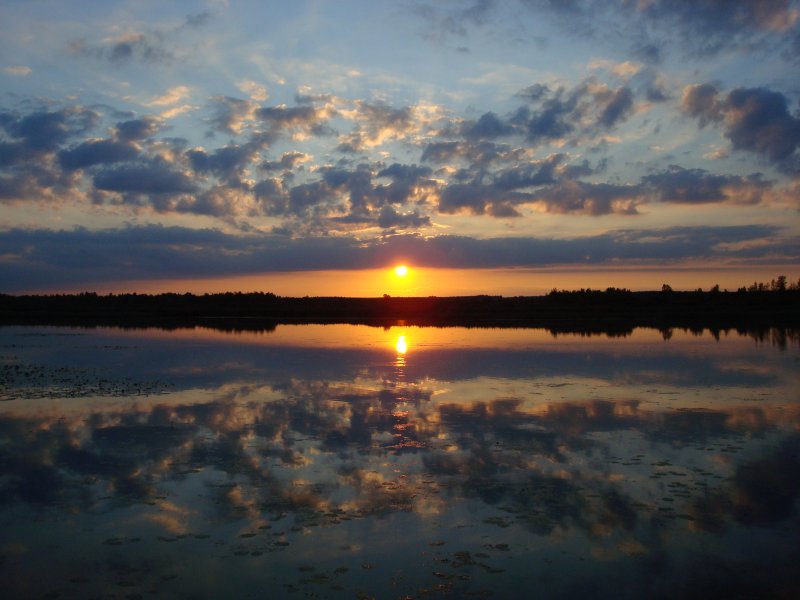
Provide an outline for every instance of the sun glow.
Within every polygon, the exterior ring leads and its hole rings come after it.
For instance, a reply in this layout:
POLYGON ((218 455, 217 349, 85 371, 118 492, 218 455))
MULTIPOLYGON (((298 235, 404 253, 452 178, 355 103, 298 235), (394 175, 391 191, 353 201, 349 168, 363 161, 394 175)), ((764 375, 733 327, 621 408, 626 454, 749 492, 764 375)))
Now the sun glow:
POLYGON ((394 268, 394 272, 396 276, 401 277, 405 277, 408 273, 408 269, 406 265, 399 265, 394 268))
POLYGON ((396 342, 395 347, 397 354, 406 354, 407 350, 407 344, 406 340, 405 335, 399 335, 396 342))

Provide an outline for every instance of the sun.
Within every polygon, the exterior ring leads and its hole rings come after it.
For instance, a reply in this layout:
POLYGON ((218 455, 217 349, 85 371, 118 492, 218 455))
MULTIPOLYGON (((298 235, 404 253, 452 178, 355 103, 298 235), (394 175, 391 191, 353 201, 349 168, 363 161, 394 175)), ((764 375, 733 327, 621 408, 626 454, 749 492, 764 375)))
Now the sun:
POLYGON ((401 277, 405 277, 408 273, 408 267, 405 265, 399 265, 395 267, 394 271, 396 276, 401 277))

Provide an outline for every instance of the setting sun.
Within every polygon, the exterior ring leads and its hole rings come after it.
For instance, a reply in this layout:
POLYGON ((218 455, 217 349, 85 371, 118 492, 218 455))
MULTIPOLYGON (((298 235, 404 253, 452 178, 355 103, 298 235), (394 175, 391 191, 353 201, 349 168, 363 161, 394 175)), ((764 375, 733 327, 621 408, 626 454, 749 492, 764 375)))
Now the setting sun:
POLYGON ((396 276, 400 277, 404 277, 408 274, 408 270, 407 266, 404 265, 400 265, 395 267, 394 271, 396 276))

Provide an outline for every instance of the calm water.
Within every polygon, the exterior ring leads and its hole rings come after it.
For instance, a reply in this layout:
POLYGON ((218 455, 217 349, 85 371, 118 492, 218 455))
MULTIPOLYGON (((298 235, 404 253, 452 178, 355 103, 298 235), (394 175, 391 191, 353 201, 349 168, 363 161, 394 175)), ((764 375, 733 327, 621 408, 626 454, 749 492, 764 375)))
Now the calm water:
POLYGON ((625 338, 553 336, 544 330, 334 326, 279 326, 274 332, 229 334, 200 329, 175 331, 4 327, 0 333, 0 595, 11 598, 170 597, 308 598, 727 597, 796 597, 800 590, 800 349, 797 338, 696 335, 678 330, 668 339, 656 330, 638 330, 625 338))

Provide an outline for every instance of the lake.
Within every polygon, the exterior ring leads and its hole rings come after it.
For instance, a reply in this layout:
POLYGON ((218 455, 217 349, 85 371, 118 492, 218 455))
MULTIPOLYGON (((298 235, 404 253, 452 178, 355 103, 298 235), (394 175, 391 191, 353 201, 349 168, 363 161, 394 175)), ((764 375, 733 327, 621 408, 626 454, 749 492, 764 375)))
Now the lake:
POLYGON ((800 336, 775 329, 760 335, 637 329, 627 336, 554 335, 545 330, 281 324, 271 332, 228 332, 209 329, 156 329, 1 327, 0 339, 0 594, 9 598, 197 598, 216 597, 261 598, 786 597, 800 594, 800 336))

